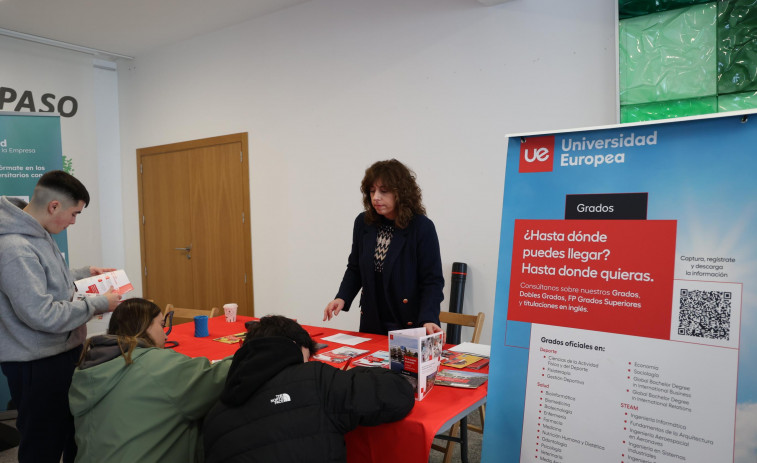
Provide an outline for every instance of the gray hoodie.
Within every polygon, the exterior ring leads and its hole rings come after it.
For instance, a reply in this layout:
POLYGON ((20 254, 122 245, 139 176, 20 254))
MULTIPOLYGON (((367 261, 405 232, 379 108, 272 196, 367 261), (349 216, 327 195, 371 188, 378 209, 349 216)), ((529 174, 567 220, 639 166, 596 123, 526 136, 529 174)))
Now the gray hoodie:
POLYGON ((74 291, 74 280, 90 276, 89 267, 69 271, 56 243, 37 220, 11 203, 4 197, 0 197, 0 362, 36 360, 62 353, 82 344, 86 336, 86 323, 94 314, 107 312, 109 302, 105 296, 90 297, 83 301, 72 302, 74 291))

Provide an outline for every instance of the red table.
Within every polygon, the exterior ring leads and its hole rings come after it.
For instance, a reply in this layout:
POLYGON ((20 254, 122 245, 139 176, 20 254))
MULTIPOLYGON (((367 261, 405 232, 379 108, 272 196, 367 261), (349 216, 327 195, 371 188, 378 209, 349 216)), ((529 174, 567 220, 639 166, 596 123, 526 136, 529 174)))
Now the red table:
MULTIPOLYGON (((401 421, 370 427, 359 427, 346 435, 348 462, 360 463, 369 462, 415 463, 428 461, 430 449, 434 435, 449 428, 452 424, 485 403, 488 383, 478 388, 470 389, 437 386, 421 401, 417 401, 411 413, 401 421)), ((244 322, 254 318, 238 316, 236 322, 228 323, 223 315, 209 319, 209 336, 204 338, 194 338, 194 324, 188 323, 175 326, 167 339, 180 342, 174 350, 192 357, 206 357, 214 361, 234 354, 241 344, 227 344, 212 340, 219 337, 245 332, 244 322)), ((365 355, 380 350, 388 350, 388 341, 386 336, 345 331, 322 327, 304 326, 317 343, 324 337, 339 333, 372 338, 354 347, 369 350, 365 355)), ((342 346, 326 341, 329 345, 324 351, 342 346)))

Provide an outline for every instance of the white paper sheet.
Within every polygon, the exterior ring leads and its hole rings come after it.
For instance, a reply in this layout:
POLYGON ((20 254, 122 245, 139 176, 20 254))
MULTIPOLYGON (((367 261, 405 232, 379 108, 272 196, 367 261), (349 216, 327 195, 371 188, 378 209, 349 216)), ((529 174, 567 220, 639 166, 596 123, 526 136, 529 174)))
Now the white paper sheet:
POLYGON ((363 342, 370 341, 370 338, 361 337, 340 333, 326 337, 320 339, 324 341, 328 341, 352 346, 359 344, 363 342))
POLYGON ((451 351, 458 352, 467 353, 480 356, 490 357, 491 345, 480 344, 468 342, 464 342, 460 344, 449 349, 451 351))

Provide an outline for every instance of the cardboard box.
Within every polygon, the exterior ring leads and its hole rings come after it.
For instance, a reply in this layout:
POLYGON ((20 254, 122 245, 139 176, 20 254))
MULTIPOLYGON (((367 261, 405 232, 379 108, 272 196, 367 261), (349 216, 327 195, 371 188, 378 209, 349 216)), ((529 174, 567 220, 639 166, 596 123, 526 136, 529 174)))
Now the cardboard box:
POLYGON ((443 332, 426 335, 425 327, 392 331, 388 332, 391 369, 397 371, 406 376, 409 381, 414 385, 416 400, 422 400, 434 386, 434 382, 440 363, 443 344, 443 332))
POLYGON ((124 270, 115 270, 117 271, 108 272, 95 276, 89 277, 75 281, 76 291, 75 299, 79 300, 89 296, 94 296, 103 294, 113 287, 118 294, 122 295, 134 289, 124 270))

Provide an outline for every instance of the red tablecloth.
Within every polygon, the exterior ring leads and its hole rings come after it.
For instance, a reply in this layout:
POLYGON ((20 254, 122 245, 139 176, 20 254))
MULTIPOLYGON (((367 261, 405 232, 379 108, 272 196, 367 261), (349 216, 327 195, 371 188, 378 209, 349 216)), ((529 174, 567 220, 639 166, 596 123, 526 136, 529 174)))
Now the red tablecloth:
MULTIPOLYGON (((475 389, 468 389, 438 386, 434 387, 422 401, 418 401, 409 415, 401 421, 370 427, 359 427, 346 435, 348 462, 360 463, 369 462, 415 463, 428 461, 431 444, 434 436, 447 421, 483 399, 487 392, 487 384, 475 389)), ((232 334, 245 332, 244 322, 253 318, 238 316, 236 322, 227 323, 224 316, 211 318, 208 323, 209 337, 194 338, 194 324, 188 323, 175 326, 167 339, 180 342, 175 350, 192 357, 203 356, 215 361, 234 354, 241 344, 226 344, 213 339, 232 334)), ((354 347, 369 350, 369 354, 378 350, 388 350, 388 341, 386 336, 344 331, 323 327, 303 326, 317 342, 323 342, 329 344, 325 351, 342 346, 321 339, 334 334, 344 333, 372 339, 354 347)))

